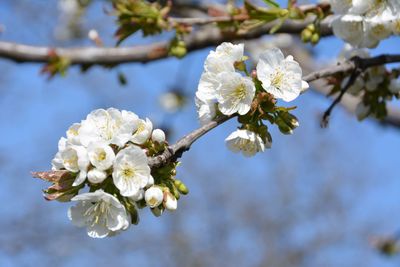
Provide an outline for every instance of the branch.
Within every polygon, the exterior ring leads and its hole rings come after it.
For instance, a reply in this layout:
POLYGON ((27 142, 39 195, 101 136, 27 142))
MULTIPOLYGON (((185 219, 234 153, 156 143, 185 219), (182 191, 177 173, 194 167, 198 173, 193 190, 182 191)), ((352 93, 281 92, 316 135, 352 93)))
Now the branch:
MULTIPOLYGON (((302 78, 313 82, 312 90, 320 94, 325 96, 330 93, 330 87, 322 80, 318 80, 318 79, 330 76, 339 73, 347 73, 352 71, 355 67, 354 63, 351 61, 347 61, 339 63, 336 66, 318 71, 321 68, 314 64, 311 56, 305 49, 300 46, 293 45, 288 49, 287 54, 292 54, 300 62, 304 72, 311 73, 302 78)), ((369 67, 380 65, 388 63, 400 62, 400 55, 382 55, 376 57, 364 59, 359 63, 359 68, 363 68, 364 70, 369 67)), ((387 116, 382 120, 374 120, 384 126, 389 126, 400 129, 400 110, 389 106, 387 108, 388 112, 387 116)), ((344 94, 341 100, 340 105, 346 109, 350 113, 355 114, 356 107, 361 100, 360 98, 349 94, 344 94)))
MULTIPOLYGON (((27 62, 38 63, 47 63, 51 58, 51 52, 54 51, 58 56, 68 58, 72 65, 110 65, 137 62, 143 63, 167 58, 170 41, 164 41, 143 46, 121 47, 114 47, 110 48, 100 47, 57 48, 40 46, 33 46, 0 41, 0 57, 21 63, 27 62)), ((267 34, 278 22, 273 22, 265 25, 245 34, 240 35, 236 34, 223 34, 218 28, 212 27, 213 28, 205 27, 184 38, 188 52, 194 51, 208 47, 218 45, 223 42, 239 40, 254 39, 267 34)), ((279 28, 278 33, 285 33, 298 34, 309 24, 314 20, 310 18, 300 22, 296 21, 288 20, 279 28)), ((330 24, 332 18, 329 17, 321 23, 321 35, 326 36, 333 34, 330 24)))
POLYGON ((160 155, 149 159, 149 167, 154 168, 160 167, 166 163, 173 161, 181 157, 184 152, 189 150, 191 146, 194 142, 205 134, 219 125, 227 121, 228 120, 237 116, 237 114, 227 116, 221 116, 217 118, 209 123, 195 130, 182 138, 174 144, 170 146, 160 155))
POLYGON ((330 115, 335 106, 340 103, 344 95, 348 90, 354 83, 359 75, 360 75, 362 71, 358 68, 358 64, 356 62, 356 66, 355 68, 352 72, 349 79, 346 84, 341 90, 339 94, 334 100, 329 107, 324 113, 321 122, 321 127, 325 128, 328 126, 329 120, 330 115))

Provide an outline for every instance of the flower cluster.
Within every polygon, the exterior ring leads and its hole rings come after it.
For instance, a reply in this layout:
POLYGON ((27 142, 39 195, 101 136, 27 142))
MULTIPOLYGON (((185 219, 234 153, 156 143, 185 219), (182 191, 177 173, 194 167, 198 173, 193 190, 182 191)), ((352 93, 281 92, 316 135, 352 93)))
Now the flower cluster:
POLYGON ((400 2, 396 0, 354 0, 350 1, 346 0, 331 0, 331 6, 334 13, 339 16, 335 19, 332 24, 333 31, 336 36, 356 47, 365 47, 372 48, 377 46, 381 40, 388 38, 392 34, 400 35, 400 17, 399 13, 400 9, 400 2))
POLYGON ((277 48, 268 49, 261 53, 256 70, 248 72, 245 62, 247 58, 244 54, 244 44, 221 43, 215 50, 210 52, 205 62, 195 99, 198 113, 201 124, 205 124, 219 116, 224 115, 228 116, 235 114, 242 126, 227 138, 226 142, 229 148, 234 151, 240 151, 246 156, 251 156, 271 146, 272 139, 264 120, 279 126, 280 131, 286 134, 291 134, 298 125, 297 119, 288 112, 294 108, 276 107, 277 99, 289 102, 297 98, 302 91, 308 88, 308 84, 302 80, 302 69, 292 56, 284 57, 283 53, 277 48))
POLYGON ((73 124, 66 133, 66 137, 61 138, 58 145, 58 151, 52 162, 53 173, 37 176, 54 184, 45 191, 45 196, 48 200, 71 201, 77 202, 76 206, 70 208, 68 215, 73 224, 82 227, 87 227, 88 236, 99 238, 114 235, 128 228, 131 223, 138 224, 138 218, 137 209, 148 206, 157 217, 165 210, 175 210, 180 193, 185 194, 189 191, 180 180, 175 179, 177 162, 173 162, 158 168, 150 168, 148 158, 160 154, 167 148, 164 131, 153 128, 152 122, 148 119, 143 120, 132 112, 111 108, 106 110, 102 109, 94 110, 80 123, 73 124), (80 193, 80 190, 87 185, 89 189, 88 193, 80 193))
MULTIPOLYGON (((383 65, 371 67, 359 75, 351 86, 348 88, 347 93, 361 98, 362 99, 358 104, 355 111, 357 117, 360 121, 371 115, 379 119, 383 119, 387 114, 386 102, 392 100, 393 98, 400 99, 400 82, 399 77, 400 73, 397 69, 389 70, 383 65)), ((366 58, 370 57, 369 52, 364 49, 355 49, 348 45, 346 45, 341 57, 348 60, 356 56, 362 58, 366 58)), ((350 79, 348 75, 340 74, 330 79, 330 83, 334 85, 331 94, 336 93, 346 86, 350 79)))

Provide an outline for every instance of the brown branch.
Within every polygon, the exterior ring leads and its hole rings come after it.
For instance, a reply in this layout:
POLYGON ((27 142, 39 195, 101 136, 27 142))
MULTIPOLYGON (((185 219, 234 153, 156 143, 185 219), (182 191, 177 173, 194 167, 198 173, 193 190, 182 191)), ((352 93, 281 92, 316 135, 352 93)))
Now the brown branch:
MULTIPOLYGON (((315 65, 315 64, 310 53, 300 46, 293 45, 288 49, 287 53, 292 55, 302 63, 303 72, 310 73, 303 78, 309 81, 313 81, 312 88, 313 91, 325 96, 329 94, 331 89, 321 78, 328 77, 337 73, 350 73, 355 67, 353 61, 346 61, 339 63, 333 67, 320 70, 321 68, 315 65)), ((360 68, 365 69, 369 67, 380 65, 388 63, 400 62, 400 55, 382 55, 376 57, 364 59, 358 63, 360 68)), ((388 126, 400 129, 400 110, 389 106, 387 108, 388 112, 387 116, 382 120, 374 120, 384 126, 388 126)), ((340 105, 346 109, 350 114, 355 114, 356 107, 361 100, 361 98, 348 94, 344 94, 341 100, 340 105)))
MULTIPOLYGON (((194 17, 184 17, 186 18, 178 17, 168 17, 169 22, 176 23, 180 23, 190 25, 203 25, 221 22, 232 22, 236 21, 241 22, 250 19, 249 14, 241 14, 233 16, 209 16, 200 18, 194 17)), ((319 8, 325 9, 329 9, 330 5, 327 3, 321 3, 319 4, 306 4, 297 6, 298 10, 304 13, 311 12, 319 8)))
MULTIPOLYGON (((110 65, 137 62, 143 63, 163 59, 168 56, 169 41, 164 41, 143 46, 121 47, 114 47, 110 48, 102 47, 53 48, 53 47, 33 46, 0 41, 0 57, 21 63, 25 62, 40 63, 47 63, 51 58, 51 52, 54 51, 58 56, 68 58, 72 65, 110 65)), ((245 34, 240 35, 236 34, 223 34, 218 28, 212 27, 204 27, 185 37, 184 40, 186 44, 188 53, 211 46, 215 46, 225 41, 233 41, 250 39, 254 39, 267 34, 276 25, 276 21, 265 25, 245 34)), ((286 33, 299 34, 314 19, 310 18, 302 21, 297 21, 289 20, 284 23, 277 32, 280 33, 286 33)), ((324 36, 331 35, 332 31, 330 25, 331 17, 328 17, 321 25, 321 34, 324 36)))
POLYGON ((217 118, 209 123, 195 130, 182 138, 174 144, 170 146, 162 154, 155 157, 149 159, 149 166, 152 168, 156 168, 161 166, 168 162, 173 161, 181 157, 184 152, 189 150, 192 144, 198 139, 205 134, 219 125, 223 123, 232 118, 236 117, 236 114, 229 116, 221 116, 217 118))

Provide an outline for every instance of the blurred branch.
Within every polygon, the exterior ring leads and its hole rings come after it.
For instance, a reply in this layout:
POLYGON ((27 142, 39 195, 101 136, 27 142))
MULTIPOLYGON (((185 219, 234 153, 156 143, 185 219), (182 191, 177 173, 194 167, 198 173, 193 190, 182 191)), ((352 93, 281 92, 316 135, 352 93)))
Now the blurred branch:
MULTIPOLYGON (((146 45, 127 47, 114 47, 110 48, 100 47, 55 48, 42 46, 33 46, 0 41, 0 57, 21 63, 27 62, 40 63, 46 63, 50 61, 52 52, 57 54, 60 57, 67 58, 72 65, 112 65, 125 63, 138 62, 144 63, 161 59, 168 57, 168 53, 170 42, 166 41, 146 45)), ((215 46, 225 41, 232 41, 258 38, 269 33, 270 31, 277 23, 273 22, 265 25, 245 34, 240 35, 236 34, 225 34, 215 27, 204 27, 185 37, 184 40, 188 52, 199 50, 211 46, 215 46)), ((298 34, 314 20, 310 18, 300 22, 289 20, 283 23, 277 32, 284 33, 298 34)), ((330 16, 321 23, 321 36, 327 36, 332 34, 332 30, 330 26, 331 18, 330 16)))

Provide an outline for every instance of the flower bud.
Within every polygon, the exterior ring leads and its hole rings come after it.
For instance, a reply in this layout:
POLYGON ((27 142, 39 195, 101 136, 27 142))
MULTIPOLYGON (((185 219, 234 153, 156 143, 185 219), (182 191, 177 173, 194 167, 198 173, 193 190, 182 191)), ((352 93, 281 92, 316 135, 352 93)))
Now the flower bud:
POLYGON ((177 199, 169 192, 165 192, 164 195, 164 200, 163 204, 166 209, 172 211, 177 209, 177 199))
POLYGON ((91 29, 88 33, 88 36, 90 40, 95 41, 99 38, 99 34, 98 33, 95 29, 91 29))
POLYGON ((288 126, 292 129, 294 129, 298 127, 299 125, 298 119, 293 115, 287 112, 284 112, 280 114, 281 117, 288 126))
POLYGON ((183 181, 177 180, 175 180, 174 183, 175 186, 179 192, 185 195, 188 194, 189 190, 188 189, 182 182, 183 181))
POLYGON ((293 134, 293 130, 291 126, 286 123, 283 119, 279 117, 279 118, 276 119, 275 122, 276 123, 278 127, 281 132, 282 133, 286 135, 293 134))
POLYGON ((172 44, 169 49, 169 53, 173 56, 177 57, 178 58, 182 58, 187 54, 187 50, 185 42, 181 41, 173 41, 172 44))
POLYGON ((236 61, 235 63, 234 61, 234 66, 236 70, 243 71, 247 70, 246 69, 246 63, 245 65, 244 61, 236 61))
POLYGON ((313 34, 309 29, 304 29, 301 33, 301 40, 305 43, 309 42, 310 41, 313 34))
POLYGON ((95 168, 95 169, 90 170, 87 175, 89 182, 95 184, 102 183, 107 177, 107 173, 105 171, 101 171, 101 170, 95 168))
POLYGON ((157 217, 160 217, 162 214, 164 210, 164 209, 157 207, 153 208, 151 208, 151 211, 153 214, 154 215, 157 217))
POLYGON ((160 129, 154 129, 152 133, 152 137, 151 137, 153 141, 158 143, 160 144, 164 143, 166 138, 165 135, 164 131, 163 131, 160 129))
POLYGON ((308 25, 307 25, 306 29, 313 33, 314 33, 316 29, 314 24, 312 23, 308 25))
POLYGON ((320 35, 318 33, 314 33, 314 35, 313 33, 310 40, 311 44, 315 45, 319 42, 320 38, 320 35))
POLYGON ((280 18, 281 17, 284 17, 288 15, 289 14, 289 10, 285 9, 281 9, 279 13, 280 18))
POLYGON ((152 208, 159 206, 162 203, 163 199, 163 193, 160 187, 154 186, 153 186, 146 190, 145 195, 145 200, 148 206, 152 208))

